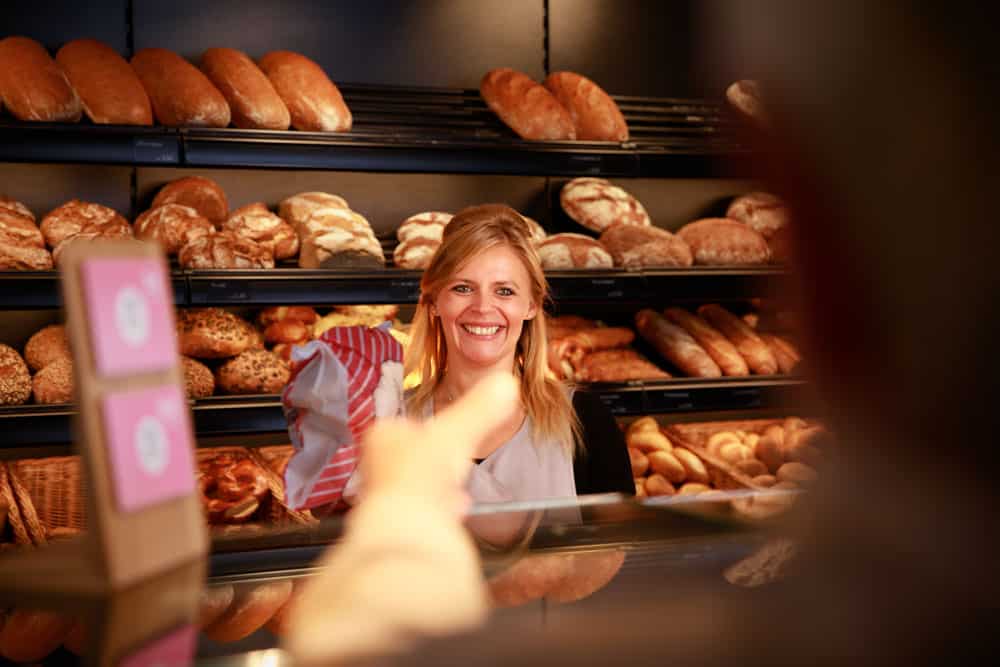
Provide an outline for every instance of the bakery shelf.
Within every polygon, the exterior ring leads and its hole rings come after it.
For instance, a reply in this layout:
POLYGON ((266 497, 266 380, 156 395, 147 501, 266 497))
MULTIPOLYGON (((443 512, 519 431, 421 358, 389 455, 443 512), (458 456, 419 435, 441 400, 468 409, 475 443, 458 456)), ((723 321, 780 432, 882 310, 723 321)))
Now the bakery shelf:
POLYGON ((224 305, 317 304, 417 303, 421 272, 392 269, 377 271, 342 271, 295 269, 274 269, 259 271, 192 271, 187 274, 190 298, 189 304, 193 306, 224 305))
POLYGON ((74 124, 27 123, 5 122, 0 124, 0 161, 13 162, 45 162, 175 166, 182 163, 180 134, 174 129, 157 127, 117 126, 92 125, 88 123, 74 124))
POLYGON ((802 378, 785 376, 756 377, 716 379, 682 378, 658 381, 639 381, 624 383, 596 383, 585 387, 586 391, 594 392, 609 409, 616 416, 771 409, 786 405, 806 383, 802 378))
MULTIPOLYGON (((61 307, 60 276, 59 271, 36 271, 10 272, 0 271, 0 309, 48 309, 61 307)), ((171 281, 175 305, 186 305, 189 301, 187 276, 177 272, 171 272, 171 281)))

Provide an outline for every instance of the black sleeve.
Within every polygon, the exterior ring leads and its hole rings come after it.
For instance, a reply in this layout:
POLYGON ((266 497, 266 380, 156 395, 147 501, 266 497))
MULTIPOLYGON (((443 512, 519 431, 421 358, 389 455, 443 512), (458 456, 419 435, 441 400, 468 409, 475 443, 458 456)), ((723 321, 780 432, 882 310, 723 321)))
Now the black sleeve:
POLYGON ((618 492, 634 495, 635 487, 631 471, 631 467, 624 436, 607 407, 594 395, 584 391, 575 391, 573 397, 573 405, 581 424, 585 451, 578 452, 574 460, 574 471, 577 495, 597 493, 618 492))

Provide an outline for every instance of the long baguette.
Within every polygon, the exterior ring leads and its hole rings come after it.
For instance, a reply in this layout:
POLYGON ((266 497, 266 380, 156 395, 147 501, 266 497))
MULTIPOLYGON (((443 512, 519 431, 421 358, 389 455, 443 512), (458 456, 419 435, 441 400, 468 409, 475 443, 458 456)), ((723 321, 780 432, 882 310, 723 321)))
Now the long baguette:
POLYGON ((649 342, 668 360, 688 375, 698 377, 722 377, 722 371, 705 350, 683 329, 668 321, 664 316, 650 309, 642 309, 635 315, 635 322, 640 335, 649 342))
POLYGON ((765 343, 748 324, 717 304, 705 304, 698 309, 698 314, 724 334, 736 347, 754 373, 764 375, 771 375, 778 372, 778 364, 771 351, 765 343))
POLYGON ((666 318, 686 331, 701 345, 718 365, 725 376, 749 376, 749 367, 735 346, 720 332, 702 318, 683 309, 674 307, 666 309, 664 313, 666 318))

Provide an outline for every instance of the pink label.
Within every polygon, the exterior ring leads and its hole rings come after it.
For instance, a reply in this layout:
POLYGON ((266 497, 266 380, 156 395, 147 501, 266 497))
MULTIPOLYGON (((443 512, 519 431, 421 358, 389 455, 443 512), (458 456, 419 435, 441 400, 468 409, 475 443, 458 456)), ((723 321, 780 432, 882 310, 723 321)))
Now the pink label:
POLYGON ((165 369, 177 364, 177 349, 175 328, 172 311, 172 296, 167 290, 163 264, 153 259, 92 259, 80 264, 96 372, 101 375, 120 375, 132 372, 165 369))
POLYGON ((193 625, 186 625, 154 641, 128 655, 119 662, 119 667, 185 667, 192 664, 196 649, 197 634, 193 625))
POLYGON ((114 485, 118 505, 123 512, 131 512, 162 501, 192 493, 195 489, 191 431, 186 400, 180 388, 174 384, 134 392, 109 394, 102 400, 103 416, 111 468, 110 475, 114 485))

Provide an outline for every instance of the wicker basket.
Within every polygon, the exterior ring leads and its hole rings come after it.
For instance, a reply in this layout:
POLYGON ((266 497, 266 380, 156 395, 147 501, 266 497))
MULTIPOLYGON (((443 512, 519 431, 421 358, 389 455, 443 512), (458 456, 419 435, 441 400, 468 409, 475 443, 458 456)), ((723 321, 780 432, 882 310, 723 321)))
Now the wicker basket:
POLYGON ((86 489, 79 457, 74 456, 37 459, 25 459, 11 463, 16 477, 24 487, 25 494, 32 504, 40 522, 49 536, 73 535, 86 529, 85 507, 86 489))

